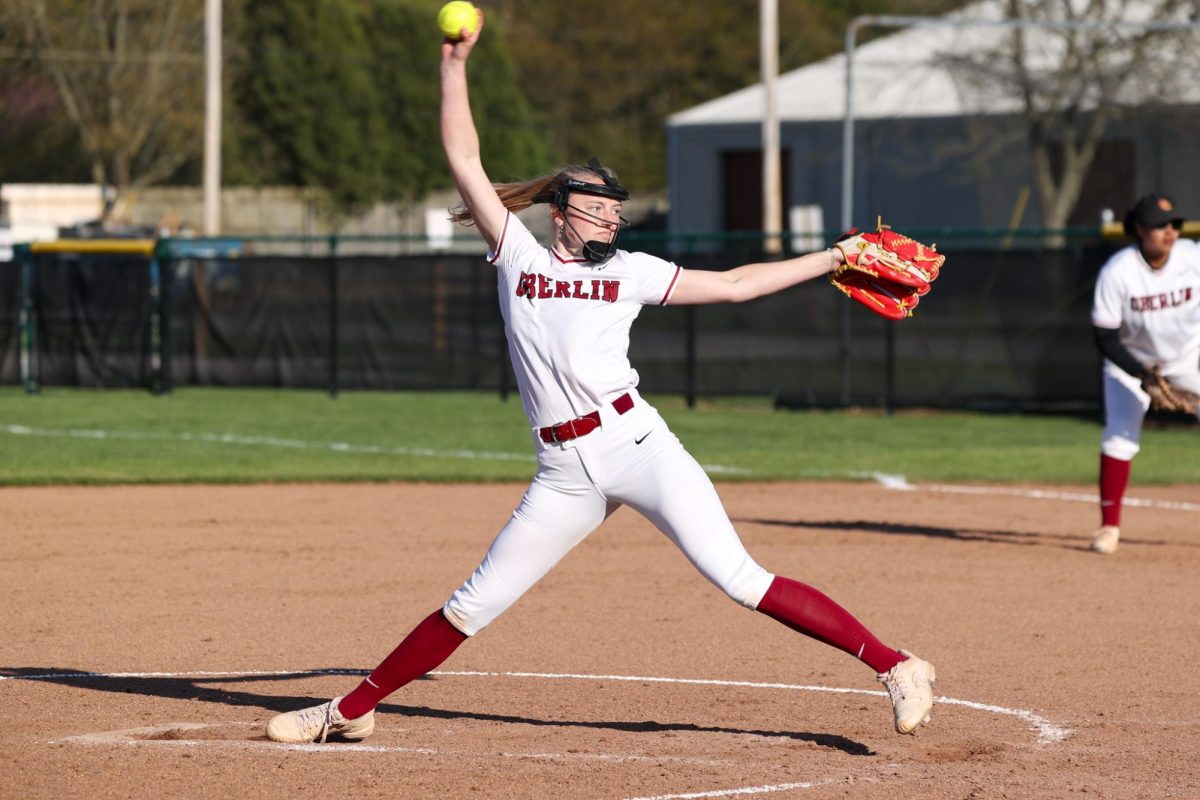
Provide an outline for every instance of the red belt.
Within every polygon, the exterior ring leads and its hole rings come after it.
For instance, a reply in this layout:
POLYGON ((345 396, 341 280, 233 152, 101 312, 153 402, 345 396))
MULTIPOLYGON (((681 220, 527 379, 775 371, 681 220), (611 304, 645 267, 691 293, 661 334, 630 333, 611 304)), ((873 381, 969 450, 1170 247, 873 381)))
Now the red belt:
MULTIPOLYGON (((600 411, 594 411, 588 414, 572 420, 539 429, 539 435, 542 441, 548 444, 558 442, 566 442, 583 436, 591 432, 601 425, 600 411)), ((626 393, 615 399, 612 403, 613 408, 621 415, 627 413, 634 405, 632 398, 626 393)))

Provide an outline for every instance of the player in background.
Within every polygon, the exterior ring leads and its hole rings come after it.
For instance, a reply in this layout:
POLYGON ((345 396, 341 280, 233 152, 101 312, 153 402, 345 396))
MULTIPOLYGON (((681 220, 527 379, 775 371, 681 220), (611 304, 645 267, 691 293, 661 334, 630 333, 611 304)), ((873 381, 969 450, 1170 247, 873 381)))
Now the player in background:
POLYGON ((827 274, 844 258, 836 248, 776 262, 749 264, 724 272, 686 270, 660 258, 616 249, 626 189, 597 160, 537 180, 494 186, 480 161, 480 143, 468 100, 467 61, 484 23, 481 10, 475 34, 443 42, 441 68, 441 133, 446 157, 464 203, 453 216, 477 229, 489 247, 489 260, 494 264, 511 357, 538 458, 537 472, 521 501, 470 578, 422 622, 349 694, 310 708, 278 715, 268 722, 267 736, 280 742, 324 741, 327 733, 358 741, 374 731, 373 709, 392 692, 440 665, 464 641, 495 620, 621 505, 628 505, 654 523, 705 577, 735 601, 804 634, 845 651, 868 666, 889 691, 897 732, 912 733, 927 720, 933 701, 934 666, 908 653, 885 645, 852 615, 815 588, 764 570, 745 551, 708 476, 636 389, 638 378, 627 357, 630 327, 643 306, 747 301, 827 274), (548 202, 554 233, 551 247, 540 245, 513 211, 548 202))
POLYGON ((1136 241, 1113 254, 1098 273, 1091 318, 1097 345, 1103 356, 1103 386, 1105 425, 1102 437, 1099 477, 1101 524, 1090 547, 1097 553, 1113 554, 1118 548, 1122 500, 1129 480, 1132 460, 1138 452, 1141 428, 1151 398, 1142 386, 1151 370, 1157 367, 1172 384, 1200 393, 1200 244, 1180 237, 1183 219, 1168 196, 1152 194, 1141 197, 1124 217, 1124 228, 1136 241))

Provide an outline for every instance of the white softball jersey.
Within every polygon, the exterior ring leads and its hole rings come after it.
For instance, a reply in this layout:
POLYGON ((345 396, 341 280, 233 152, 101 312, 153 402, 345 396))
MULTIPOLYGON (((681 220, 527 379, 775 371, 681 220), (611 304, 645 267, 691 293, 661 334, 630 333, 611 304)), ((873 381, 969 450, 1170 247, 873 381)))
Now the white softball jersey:
POLYGON ((1200 361, 1200 243, 1187 239, 1179 239, 1173 245, 1167 261, 1159 270, 1152 269, 1143 258, 1136 244, 1129 245, 1113 255, 1100 271, 1095 289, 1092 320, 1094 326, 1120 330, 1120 340, 1133 356, 1146 366, 1160 365, 1165 375, 1195 372, 1200 361))
POLYGON ((620 250, 605 264, 595 264, 581 257, 565 259, 552 249, 541 245, 518 217, 509 213, 495 250, 487 256, 496 267, 500 306, 508 333, 509 350, 522 401, 531 426, 536 429, 569 420, 599 409, 638 384, 638 376, 628 360, 629 332, 643 305, 665 305, 681 271, 677 265, 647 254, 620 250))

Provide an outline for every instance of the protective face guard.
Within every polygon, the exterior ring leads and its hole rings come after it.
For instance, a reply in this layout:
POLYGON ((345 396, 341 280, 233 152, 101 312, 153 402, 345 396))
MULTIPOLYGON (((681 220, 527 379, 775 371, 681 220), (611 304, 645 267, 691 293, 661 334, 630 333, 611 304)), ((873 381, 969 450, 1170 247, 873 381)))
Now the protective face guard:
MULTIPOLYGON (((629 226, 629 222, 622 217, 618 217, 618 221, 612 237, 609 241, 589 240, 583 243, 582 252, 585 258, 591 262, 601 264, 610 259, 616 252, 616 242, 621 230, 629 226)), ((567 204, 566 208, 601 225, 612 225, 612 220, 605 220, 575 206, 567 204)), ((576 231, 564 209, 564 219, 571 230, 576 231)), ((588 194, 598 194, 593 191, 588 194)), ((586 184, 590 186, 595 186, 595 184, 586 184)))
MULTIPOLYGON (((569 205, 569 199, 572 192, 606 197, 623 201, 630 197, 629 191, 612 178, 596 157, 592 157, 588 162, 588 167, 603 179, 604 183, 598 184, 571 178, 567 178, 560 183, 552 197, 548 195, 536 198, 534 202, 552 202, 566 216, 568 208, 595 220, 594 216, 569 205)), ((628 222, 621 218, 611 240, 607 242, 592 240, 584 242, 582 252, 587 261, 602 264, 609 260, 616 252, 616 242, 621 229, 628 226, 628 222)))

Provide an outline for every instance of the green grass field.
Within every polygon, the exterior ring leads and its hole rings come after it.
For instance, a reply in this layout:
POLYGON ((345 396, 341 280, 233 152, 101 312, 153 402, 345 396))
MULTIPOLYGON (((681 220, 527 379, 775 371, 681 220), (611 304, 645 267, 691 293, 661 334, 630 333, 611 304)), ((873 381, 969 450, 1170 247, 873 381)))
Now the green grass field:
MULTIPOLYGON (((188 388, 160 398, 143 391, 49 389, 30 397, 14 387, 0 388, 0 485, 334 481, 526 481, 535 467, 530 432, 517 397, 503 401, 494 393, 446 392, 349 392, 334 398, 317 391, 188 388)), ((706 403, 691 411, 676 397, 652 398, 680 438, 716 480, 864 480, 876 473, 898 475, 915 482, 950 481, 1090 484, 1095 481, 1101 428, 1099 422, 1063 417, 960 413, 901 413, 891 416, 876 411, 778 411, 765 399, 732 399, 706 403)), ((1139 484, 1200 483, 1200 429, 1188 423, 1171 426, 1148 424, 1136 470, 1139 484)))

